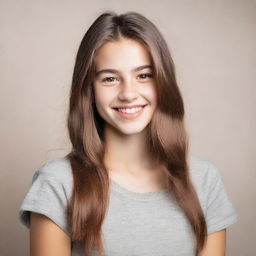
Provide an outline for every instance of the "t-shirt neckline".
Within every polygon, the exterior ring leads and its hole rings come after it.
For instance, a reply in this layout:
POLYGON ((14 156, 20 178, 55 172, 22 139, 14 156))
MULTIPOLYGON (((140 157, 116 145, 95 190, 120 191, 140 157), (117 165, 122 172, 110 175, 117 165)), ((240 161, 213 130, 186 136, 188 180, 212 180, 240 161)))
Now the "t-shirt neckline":
POLYGON ((156 200, 162 198, 169 194, 169 190, 167 188, 165 189, 161 189, 156 191, 146 192, 142 192, 142 193, 129 190, 119 184, 111 178, 110 177, 111 186, 112 190, 132 199, 139 200, 147 201, 156 200))

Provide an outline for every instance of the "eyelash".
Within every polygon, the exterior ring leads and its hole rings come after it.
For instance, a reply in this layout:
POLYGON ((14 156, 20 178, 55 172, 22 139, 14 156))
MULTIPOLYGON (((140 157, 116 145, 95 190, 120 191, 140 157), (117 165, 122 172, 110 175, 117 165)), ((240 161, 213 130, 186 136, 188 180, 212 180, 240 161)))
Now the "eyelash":
MULTIPOLYGON (((143 76, 141 75, 145 76, 146 74, 146 78, 142 78, 142 80, 146 79, 147 78, 151 78, 154 76, 152 74, 148 73, 144 73, 139 75, 139 76, 143 76)), ((103 79, 102 82, 108 82, 106 83, 110 82, 114 82, 112 81, 108 81, 108 79, 113 78, 117 79, 114 77, 107 77, 103 79)))

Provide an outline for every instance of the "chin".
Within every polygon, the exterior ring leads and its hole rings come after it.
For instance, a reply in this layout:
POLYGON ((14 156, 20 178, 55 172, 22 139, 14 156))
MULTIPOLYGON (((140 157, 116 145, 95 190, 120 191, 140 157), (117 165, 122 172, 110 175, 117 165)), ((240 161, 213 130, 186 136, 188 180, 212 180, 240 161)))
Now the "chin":
POLYGON ((146 125, 138 127, 127 127, 129 126, 123 127, 114 127, 122 134, 127 135, 131 135, 140 133, 145 130, 145 128, 148 126, 146 125))
POLYGON ((134 122, 130 121, 132 122, 120 122, 116 120, 114 118, 112 119, 108 119, 110 120, 105 119, 106 124, 105 129, 109 129, 113 131, 112 132, 125 135, 131 135, 140 133, 144 131, 148 126, 151 120, 151 118, 147 118, 143 120, 139 120, 134 122))

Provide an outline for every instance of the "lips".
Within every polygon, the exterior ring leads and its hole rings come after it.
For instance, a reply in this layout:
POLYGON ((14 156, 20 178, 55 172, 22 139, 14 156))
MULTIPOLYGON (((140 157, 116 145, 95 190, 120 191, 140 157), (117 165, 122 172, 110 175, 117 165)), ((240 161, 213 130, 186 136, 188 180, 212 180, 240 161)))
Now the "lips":
POLYGON ((139 105, 125 106, 120 106, 114 107, 112 108, 116 110, 121 109, 129 109, 134 108, 138 107, 136 108, 140 107, 144 107, 148 104, 137 104, 139 105))
POLYGON ((117 114, 117 115, 123 119, 130 120, 135 119, 140 116, 143 112, 146 105, 136 105, 132 106, 123 108, 113 108, 117 114), (131 110, 129 109, 133 109, 134 110, 131 110), (138 107, 135 107, 136 106, 138 107))

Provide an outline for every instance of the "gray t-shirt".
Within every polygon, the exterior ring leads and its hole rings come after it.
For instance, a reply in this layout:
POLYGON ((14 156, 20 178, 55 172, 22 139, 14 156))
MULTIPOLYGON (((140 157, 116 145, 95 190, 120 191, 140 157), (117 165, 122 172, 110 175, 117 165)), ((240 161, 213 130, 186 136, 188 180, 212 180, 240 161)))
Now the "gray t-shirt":
MULTIPOLYGON (((121 186, 111 179, 111 189, 109 209, 103 223, 102 229, 106 256, 191 256, 195 255, 195 247, 196 241, 190 225, 183 212, 177 204, 171 194, 165 189, 154 192, 138 193, 129 190, 121 186)), ((71 197, 72 192, 73 180, 72 172, 69 160, 65 157, 49 161, 36 171, 33 177, 32 184, 25 197, 20 208, 19 215, 20 221, 29 228, 30 226, 30 211, 40 213, 48 217, 69 235, 70 233, 67 226, 66 215, 67 204, 71 197)), ((228 196, 223 183, 219 169, 210 161, 198 156, 190 155, 189 162, 191 178, 199 197, 200 203, 204 212, 209 234, 226 228, 238 220, 238 215, 231 202, 228 196)), ((72 256, 77 256, 84 255, 84 244, 75 242, 77 243, 72 243, 72 256)), ((99 255, 94 250, 93 256, 99 255)))

